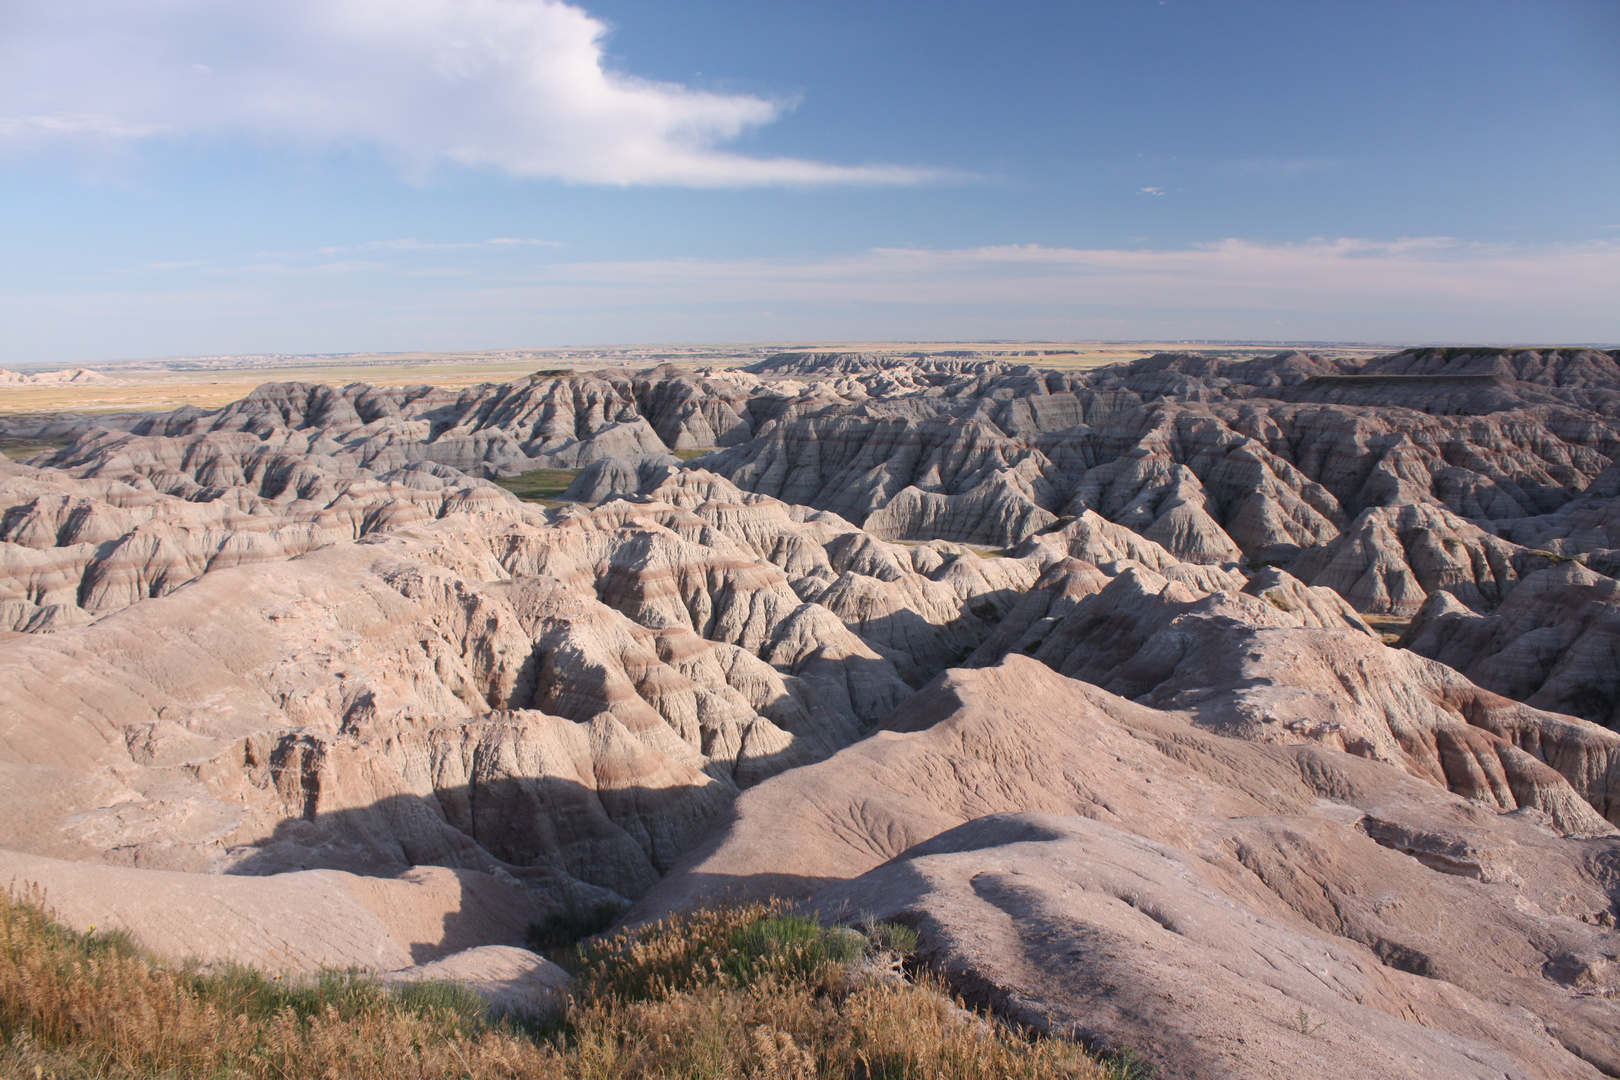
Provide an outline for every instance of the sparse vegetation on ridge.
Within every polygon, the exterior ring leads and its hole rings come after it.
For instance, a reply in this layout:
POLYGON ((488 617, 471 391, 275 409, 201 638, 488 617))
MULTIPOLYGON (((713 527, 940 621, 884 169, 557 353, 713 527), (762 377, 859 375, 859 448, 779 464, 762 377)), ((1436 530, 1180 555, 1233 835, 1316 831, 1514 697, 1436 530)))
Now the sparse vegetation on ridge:
POLYGON ((1068 1078, 1104 1080, 1128 1074, 1095 1060, 1070 1041, 1028 1038, 966 1011, 928 975, 911 982, 898 975, 886 944, 916 944, 902 927, 833 930, 766 904, 696 913, 581 947, 573 996, 557 1016, 544 1023, 485 1016, 471 993, 453 984, 422 984, 391 990, 363 973, 331 972, 310 980, 280 980, 238 967, 199 973, 144 958, 120 935, 75 933, 52 921, 39 895, 6 894, 0 905, 0 1077, 34 1078, 201 1076, 301 1078, 500 1077, 591 1078, 625 1077, 900 1078, 1068 1078))

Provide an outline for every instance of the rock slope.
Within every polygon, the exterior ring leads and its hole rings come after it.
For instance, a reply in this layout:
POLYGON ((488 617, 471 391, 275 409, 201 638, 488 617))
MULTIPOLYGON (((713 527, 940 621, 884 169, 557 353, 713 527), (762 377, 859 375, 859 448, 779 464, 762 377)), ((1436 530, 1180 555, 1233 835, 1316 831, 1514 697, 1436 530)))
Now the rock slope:
POLYGON ((1170 1077, 1595 1077, 1620 1070, 1620 946, 1612 930, 1620 894, 1620 837, 1564 840, 1535 809, 1502 814, 1376 763, 1315 745, 1262 743, 1204 732, 1175 713, 1148 709, 1014 655, 997 667, 949 673, 907 702, 880 733, 821 763, 786 773, 742 795, 724 827, 642 901, 634 916, 761 891, 800 897, 825 916, 899 918, 919 928, 927 955, 964 992, 1038 1028, 1144 1052, 1170 1077))
POLYGON ((784 354, 739 371, 614 370, 452 391, 271 384, 223 410, 36 422, 25 434, 75 440, 0 474, 0 869, 72 896, 65 918, 126 924, 156 950, 182 951, 173 907, 216 927, 193 951, 264 964, 284 934, 292 967, 356 963, 415 977, 458 972, 503 1001, 549 1001, 556 975, 514 953, 519 923, 561 910, 638 901, 638 916, 739 895, 789 894, 823 911, 893 915, 920 927, 928 959, 963 993, 1037 1027, 1149 1052, 1169 1076, 1620 1076, 1614 922, 1620 897, 1620 666, 1614 663, 1620 568, 1620 367, 1610 352, 1413 349, 1359 364, 1297 352, 1236 362, 1176 352, 1085 373, 958 357, 784 354), (490 481, 537 468, 578 470, 562 501, 527 504, 490 481))

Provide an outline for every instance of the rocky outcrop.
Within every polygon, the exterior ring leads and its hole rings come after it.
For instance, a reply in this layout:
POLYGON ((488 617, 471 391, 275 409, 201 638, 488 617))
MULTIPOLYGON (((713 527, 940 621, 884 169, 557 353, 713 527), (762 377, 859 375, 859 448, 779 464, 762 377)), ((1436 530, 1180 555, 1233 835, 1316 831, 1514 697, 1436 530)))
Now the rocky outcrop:
POLYGON ((1620 725, 1620 668, 1614 660, 1620 641, 1620 583, 1572 560, 1528 574, 1492 615, 1479 615, 1443 592, 1431 598, 1417 614, 1401 641, 1403 647, 1456 668, 1482 687, 1540 708, 1581 717, 1612 728, 1620 725))
POLYGON ((1169 1077, 1430 1076, 1592 1077, 1620 1066, 1613 988, 1620 971, 1611 927, 1620 896, 1606 867, 1620 840, 1566 841, 1547 832, 1534 809, 1503 815, 1376 763, 1311 744, 1278 745, 1221 737, 1013 657, 997 668, 952 673, 909 700, 883 732, 819 764, 782 775, 744 794, 726 825, 640 904, 633 918, 706 900, 771 892, 799 897, 829 918, 861 913, 907 921, 921 932, 925 953, 959 991, 1041 1029, 1144 1052, 1169 1077))
POLYGON ((573 468, 607 457, 666 453, 674 449, 727 445, 749 438, 753 427, 749 404, 761 388, 759 380, 696 376, 669 366, 641 372, 616 371, 473 386, 459 392, 428 387, 380 388, 357 383, 341 388, 300 383, 266 384, 238 402, 210 412, 189 407, 165 415, 121 420, 113 430, 84 423, 73 429, 84 443, 47 459, 54 467, 144 471, 163 467, 196 474, 191 461, 248 453, 255 442, 273 446, 305 439, 309 451, 381 474, 419 461, 447 465, 475 475, 504 475, 536 468, 573 468))
POLYGON ((53 859, 0 849, 0 878, 22 892, 38 889, 58 920, 78 931, 127 931, 138 946, 156 955, 207 964, 238 963, 279 974, 350 968, 387 972, 453 959, 489 943, 520 944, 528 923, 558 909, 556 904, 511 876, 420 865, 392 877, 363 876, 336 870, 316 870, 262 877, 193 874, 53 859))
POLYGON ((1302 626, 1329 629, 1347 628, 1361 631, 1370 635, 1376 634, 1351 604, 1335 591, 1319 586, 1308 586, 1283 570, 1267 566, 1255 573, 1242 587, 1243 592, 1263 599, 1281 611, 1297 617, 1302 626))
POLYGON ((450 514, 475 511, 523 521, 534 513, 492 484, 419 464, 377 476, 359 469, 330 483, 296 457, 294 465, 317 476, 307 484, 282 486, 268 493, 268 480, 250 492, 244 476, 199 492, 195 482, 185 481, 178 492, 159 489, 149 477, 129 476, 129 481, 92 477, 78 480, 59 471, 0 462, 0 630, 42 631, 81 625, 98 616, 170 592, 209 571, 289 558, 332 544, 353 541, 374 532, 429 523, 450 514))
POLYGON ((607 457, 599 459, 583 468, 563 494, 565 500, 595 503, 618 496, 636 494, 642 487, 655 485, 679 467, 680 459, 670 454, 651 454, 626 457, 607 457))
MULTIPOLYGON (((984 817, 943 833, 849 883, 828 888, 807 901, 821 910, 860 911, 913 924, 926 944, 925 957, 971 997, 1039 1031, 1082 1039, 1101 1052, 1128 1046, 1166 1078, 1425 1077, 1488 1078, 1597 1077, 1615 1061, 1608 1006, 1585 997, 1613 983, 1613 958, 1601 935, 1577 932, 1552 947, 1580 949, 1549 960, 1546 952, 1470 942, 1461 934, 1427 941, 1373 909, 1397 896, 1453 900, 1501 934, 1528 931, 1534 920, 1513 913, 1500 889, 1489 907, 1471 896, 1473 884, 1440 878, 1398 847, 1411 829, 1368 823, 1394 850, 1340 821, 1270 814, 1230 828, 1216 855, 1163 845, 1084 816, 1019 814, 984 817), (1380 882, 1379 899, 1364 899, 1344 872, 1349 859, 1380 882), (1328 917, 1305 898, 1314 890, 1350 910, 1328 917), (1239 882, 1240 865, 1265 884, 1239 882)), ((1475 838, 1465 832, 1423 836, 1439 846, 1466 846, 1475 838)))
POLYGON ((1518 566, 1524 565, 1526 552, 1440 507, 1414 504, 1364 511, 1336 540, 1305 552, 1288 565, 1292 573, 1310 584, 1334 589, 1359 611, 1375 614, 1414 615, 1432 592, 1445 592, 1473 610, 1493 609, 1518 583, 1518 566))
POLYGON ((118 385, 115 381, 100 373, 85 368, 72 368, 49 372, 21 373, 0 368, 0 387, 118 385))
MULTIPOLYGON (((735 782, 664 721, 654 705, 635 695, 606 702, 584 724, 527 710, 550 690, 533 637, 512 604, 428 558, 413 559, 403 538, 383 545, 344 545, 290 562, 217 571, 163 600, 137 605, 82 630, 4 642, 7 801, 5 846, 50 854, 163 867, 266 872, 312 866, 378 870, 425 863, 493 870, 498 858, 560 878, 579 868, 616 893, 654 880, 657 853, 722 807, 735 782), (613 801, 625 789, 645 788, 655 832, 648 833, 635 798, 613 801), (577 823, 560 836, 536 807, 548 805, 577 823), (652 811, 661 790, 678 805, 652 811)), ((657 699, 674 717, 675 696, 657 699)), ((696 717, 688 735, 702 741, 696 717)))
MULTIPOLYGON (((82 630, 0 643, 13 799, 4 844, 47 854, 183 869, 265 873, 320 866, 379 871, 424 863, 526 874, 534 880, 635 896, 659 877, 742 788, 850 744, 936 672, 972 650, 1038 572, 1032 562, 986 558, 956 545, 889 546, 832 515, 798 511, 702 472, 681 471, 639 499, 541 513, 492 488, 492 511, 469 502, 432 520, 266 552, 261 560, 200 561, 170 575, 156 600, 78 607, 83 583, 148 530, 177 531, 165 515, 211 515, 217 535, 286 521, 300 500, 239 511, 231 498, 196 503, 118 482, 17 467, 10 478, 34 495, 6 517, 10 552, 98 553, 77 581, 62 572, 63 609, 100 618, 82 630)), ((27 604, 53 600, 36 572, 27 604)))
POLYGON ((1275 570, 1251 583, 1250 592, 1204 591, 1133 564, 1109 580, 1084 563, 1054 566, 965 665, 986 668, 1010 656, 1028 655, 1059 672, 1136 701, 1188 713, 1194 722, 1227 735, 1264 742, 1308 741, 1381 762, 1507 812, 1528 806, 1548 814, 1563 832, 1599 834, 1620 823, 1620 736, 1601 728, 1523 707, 1476 687, 1447 667, 1384 646, 1329 590, 1311 589, 1275 570))
POLYGON ((798 397, 758 427, 754 438, 704 462, 746 489, 830 510, 882 536, 1007 544, 1090 510, 1163 546, 1177 562, 1280 564, 1313 569, 1304 580, 1336 588, 1367 609, 1410 615, 1431 589, 1456 590, 1467 603, 1488 608, 1511 586, 1490 579, 1505 553, 1523 559, 1491 523, 1555 513, 1607 468, 1615 433, 1597 398, 1547 398, 1536 388, 1563 377, 1600 381, 1609 354, 1516 354, 1509 366, 1527 378, 1507 380, 1512 407, 1440 409, 1441 415, 1383 402, 1353 408, 1311 404, 1306 390, 1324 380, 1379 380, 1380 385, 1452 375, 1402 374, 1414 356, 1389 358, 1390 373, 1298 354, 1234 363, 1176 353, 1082 376, 1008 365, 979 365, 961 371, 892 362, 880 370, 869 358, 805 357, 775 363, 771 370, 806 377, 837 373, 835 380, 795 384, 798 397), (1410 550, 1412 523, 1402 519, 1416 508, 1445 538, 1440 551, 1410 550), (1316 582, 1314 571, 1339 558, 1342 564, 1316 582))
MULTIPOLYGON (((1589 350, 1427 351, 1399 353, 1360 365, 1297 353, 1237 362, 1173 353, 1089 373, 1049 371, 995 360, 783 353, 744 371, 691 373, 669 367, 601 372, 449 391, 271 384, 225 409, 117 422, 131 433, 101 431, 42 462, 105 478, 151 477, 160 489, 194 499, 213 483, 259 488, 335 484, 356 467, 381 475, 420 461, 485 475, 589 466, 570 497, 592 502, 653 484, 669 450, 719 447, 702 465, 745 489, 830 512, 885 538, 1007 546, 1089 510, 1161 544, 1177 561, 1218 565, 1245 562, 1314 567, 1352 547, 1379 549, 1346 590, 1376 564, 1389 611, 1409 615, 1431 590, 1424 580, 1457 577, 1466 604, 1490 607, 1500 589, 1456 571, 1461 564, 1497 563, 1500 552, 1481 536, 1530 534, 1524 520, 1556 514, 1607 468, 1617 442, 1605 383, 1615 359, 1589 350), (1447 520, 1445 568, 1411 564, 1434 558, 1366 535, 1368 511, 1398 515, 1414 507, 1455 515, 1481 534, 1447 520), (1418 396, 1398 401, 1399 389, 1481 378, 1510 400, 1429 409, 1418 396), (1375 383, 1388 400, 1346 405, 1335 397, 1342 382, 1359 395, 1375 383)), ((1575 555, 1582 540, 1555 549, 1575 555)))

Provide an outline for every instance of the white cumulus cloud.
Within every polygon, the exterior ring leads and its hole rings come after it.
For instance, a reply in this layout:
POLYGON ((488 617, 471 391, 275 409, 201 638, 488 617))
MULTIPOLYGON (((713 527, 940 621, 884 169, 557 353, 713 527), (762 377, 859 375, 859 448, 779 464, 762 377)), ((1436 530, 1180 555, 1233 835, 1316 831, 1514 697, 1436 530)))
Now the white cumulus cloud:
POLYGON ((605 24, 579 7, 557 0, 7 0, 0 18, 0 145, 35 148, 65 141, 244 136, 311 149, 351 146, 375 147, 418 175, 446 163, 532 177, 611 185, 748 186, 790 184, 905 184, 929 178, 930 171, 890 165, 849 166, 783 157, 753 157, 725 149, 727 143, 782 116, 786 104, 754 95, 716 93, 621 73, 604 63, 605 24))

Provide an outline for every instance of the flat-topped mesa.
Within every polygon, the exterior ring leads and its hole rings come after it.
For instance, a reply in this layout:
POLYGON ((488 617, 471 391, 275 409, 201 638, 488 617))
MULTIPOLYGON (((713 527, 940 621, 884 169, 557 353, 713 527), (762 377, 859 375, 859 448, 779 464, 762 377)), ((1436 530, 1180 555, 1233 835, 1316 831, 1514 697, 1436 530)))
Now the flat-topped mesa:
POLYGON ((1360 374, 1404 376, 1463 376, 1492 375, 1541 386, 1563 388, 1613 390, 1620 385, 1620 350, 1606 351, 1583 348, 1538 349, 1469 347, 1425 348, 1419 347, 1372 359, 1360 368, 1360 374))

